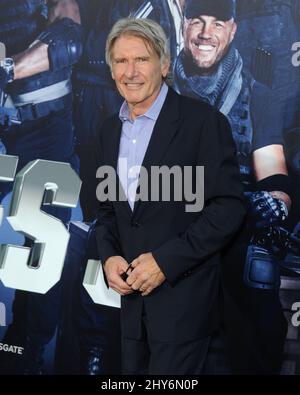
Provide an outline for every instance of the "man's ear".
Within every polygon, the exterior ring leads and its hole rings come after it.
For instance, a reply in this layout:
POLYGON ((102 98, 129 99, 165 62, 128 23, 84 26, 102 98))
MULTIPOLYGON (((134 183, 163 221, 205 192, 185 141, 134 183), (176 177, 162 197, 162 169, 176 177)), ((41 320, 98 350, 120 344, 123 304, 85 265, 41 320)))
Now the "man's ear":
POLYGON ((170 67, 170 63, 171 63, 169 58, 167 59, 165 59, 161 67, 161 70, 163 78, 167 78, 166 77, 168 74, 170 67))

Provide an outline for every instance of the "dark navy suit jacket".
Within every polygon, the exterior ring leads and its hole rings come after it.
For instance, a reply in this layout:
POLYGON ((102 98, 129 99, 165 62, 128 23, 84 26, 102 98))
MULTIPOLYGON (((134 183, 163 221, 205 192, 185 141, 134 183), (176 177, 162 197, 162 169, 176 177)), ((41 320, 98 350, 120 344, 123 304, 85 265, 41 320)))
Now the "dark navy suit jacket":
MULTIPOLYGON (((149 335, 153 340, 178 342, 195 340, 210 335, 219 326, 218 313, 220 290, 219 276, 220 252, 239 228, 244 216, 243 189, 239 176, 239 171, 235 155, 235 149, 228 120, 220 113, 207 104, 179 95, 170 88, 167 97, 157 121, 142 165, 150 172, 151 166, 205 166, 205 203, 202 212, 186 213, 186 201, 156 202, 136 202, 133 213, 127 201, 107 202, 99 204, 98 224, 96 234, 100 258, 104 263, 110 256, 122 255, 129 263, 143 253, 152 252, 158 264, 166 277, 166 281, 146 297, 142 297, 138 292, 122 298, 121 317, 123 334, 126 338, 139 339, 141 335, 142 311, 146 312, 149 324, 149 335)), ((117 114, 106 121, 99 134, 98 145, 98 165, 108 165, 117 168, 119 146, 122 124, 117 114)), ((197 181, 195 176, 192 182, 194 188, 197 181)))

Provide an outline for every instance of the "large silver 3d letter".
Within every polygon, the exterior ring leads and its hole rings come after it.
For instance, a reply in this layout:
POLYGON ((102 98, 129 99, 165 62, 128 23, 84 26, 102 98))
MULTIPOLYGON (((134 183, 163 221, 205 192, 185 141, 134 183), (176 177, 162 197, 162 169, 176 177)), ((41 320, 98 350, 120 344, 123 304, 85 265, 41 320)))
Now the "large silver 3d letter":
POLYGON ((61 221, 47 214, 41 210, 41 204, 48 204, 60 207, 76 207, 82 182, 69 164, 39 160, 28 163, 23 170, 18 173, 16 178, 8 220, 14 229, 34 241, 33 247, 31 248, 8 245, 0 247, 0 278, 5 286, 12 288, 44 294, 60 280, 69 239, 69 233, 61 221))
POLYGON ((101 262, 94 260, 89 260, 86 270, 84 279, 83 281, 83 285, 89 294, 93 301, 97 304, 119 308, 121 307, 121 302, 120 295, 115 291, 109 288, 109 290, 106 286, 104 279, 101 262))
MULTIPOLYGON (((14 181, 14 179, 16 172, 18 160, 18 158, 16 157, 4 155, 0 155, 0 182, 2 181, 6 182, 10 182, 14 181)), ((0 227, 3 219, 3 215, 4 211, 2 206, 0 204, 0 227)))

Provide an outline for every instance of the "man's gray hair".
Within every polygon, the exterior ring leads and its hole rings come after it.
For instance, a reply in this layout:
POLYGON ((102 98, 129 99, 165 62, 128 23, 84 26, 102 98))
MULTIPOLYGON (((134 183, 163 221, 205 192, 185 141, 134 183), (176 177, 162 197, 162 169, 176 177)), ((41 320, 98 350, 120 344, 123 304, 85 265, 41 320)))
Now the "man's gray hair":
POLYGON ((164 31, 159 24, 154 21, 150 19, 145 19, 129 17, 121 19, 115 23, 110 32, 107 39, 106 44, 106 51, 105 55, 107 64, 112 68, 112 51, 114 44, 117 39, 123 35, 131 35, 142 38, 147 41, 157 54, 159 56, 161 63, 164 63, 165 61, 170 59, 170 53, 169 44, 168 40, 164 31))

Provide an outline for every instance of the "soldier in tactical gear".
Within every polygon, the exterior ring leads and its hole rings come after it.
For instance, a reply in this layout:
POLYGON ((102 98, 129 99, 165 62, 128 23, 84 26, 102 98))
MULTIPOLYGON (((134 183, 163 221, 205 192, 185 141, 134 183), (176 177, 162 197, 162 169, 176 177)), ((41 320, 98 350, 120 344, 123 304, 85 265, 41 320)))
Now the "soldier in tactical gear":
MULTIPOLYGON (((0 64, 0 89, 5 93, 1 109, 3 114, 13 108, 18 118, 16 123, 7 116, 0 126, 0 138, 7 154, 19 156, 18 169, 23 168, 30 160, 41 159, 68 162, 76 169, 77 165, 73 139, 71 77, 72 66, 78 61, 82 52, 82 35, 78 5, 74 0, 0 0, 0 41, 6 45, 7 57, 0 64)), ((18 359, 18 366, 9 366, 9 361, 1 361, 3 368, 13 368, 6 373, 41 374, 44 347, 53 337, 57 325, 59 305, 59 284, 43 295, 17 291, 13 307, 14 319, 5 336, 5 342, 9 344, 21 344, 24 348, 24 356, 18 359)), ((51 207, 42 209, 66 223, 70 218, 71 213, 69 209, 55 208, 51 207)), ((10 183, 0 183, 0 202, 12 188, 10 183)), ((26 239, 26 245, 30 246, 32 241, 26 239)))
POLYGON ((286 157, 291 170, 299 174, 300 169, 299 162, 300 142, 299 135, 299 65, 297 61, 297 53, 299 38, 300 18, 299 20, 300 0, 261 0, 257 1, 239 0, 237 4, 237 17, 239 28, 235 40, 235 44, 242 56, 245 65, 251 72, 256 81, 260 82, 270 87, 284 108, 283 132, 286 157))
MULTIPOLYGON (((236 145, 240 171, 245 187, 245 194, 249 208, 248 220, 242 233, 225 255, 222 271, 225 306, 224 322, 226 326, 233 374, 272 374, 280 372, 284 344, 287 326, 280 303, 277 289, 265 289, 251 288, 243 282, 246 257, 251 237, 256 227, 267 227, 272 224, 280 224, 286 219, 291 203, 291 191, 282 143, 282 114, 279 103, 273 100, 268 89, 263 85, 254 80, 250 73, 245 69, 241 55, 232 44, 237 28, 235 21, 235 0, 230 0, 186 0, 184 30, 184 48, 177 59, 174 68, 174 86, 179 93, 204 100, 218 108, 230 120, 234 140, 236 145)), ((275 276, 271 269, 269 277, 275 276)), ((254 260, 253 254, 248 260, 254 260)))

